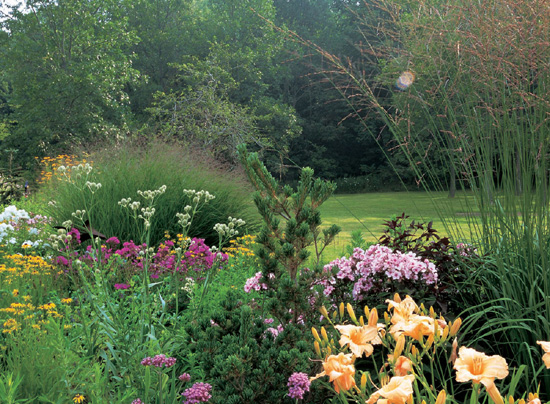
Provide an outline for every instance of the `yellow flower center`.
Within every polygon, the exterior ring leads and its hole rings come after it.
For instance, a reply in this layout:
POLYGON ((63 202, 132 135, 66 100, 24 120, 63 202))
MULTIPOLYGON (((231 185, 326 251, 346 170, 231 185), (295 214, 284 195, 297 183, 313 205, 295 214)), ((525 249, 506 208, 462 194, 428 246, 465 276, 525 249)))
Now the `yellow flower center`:
POLYGON ((483 363, 484 361, 482 357, 475 357, 474 356, 472 366, 473 364, 472 370, 472 374, 477 375, 479 375, 483 373, 483 363))

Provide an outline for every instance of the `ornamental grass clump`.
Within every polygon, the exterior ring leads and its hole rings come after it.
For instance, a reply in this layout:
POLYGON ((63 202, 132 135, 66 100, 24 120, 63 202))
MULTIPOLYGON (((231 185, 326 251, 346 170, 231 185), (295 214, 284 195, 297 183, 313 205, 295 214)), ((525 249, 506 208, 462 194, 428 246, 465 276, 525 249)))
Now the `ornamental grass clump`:
MULTIPOLYGON (((122 241, 131 241, 140 242, 141 233, 134 220, 122 207, 116 208, 118 202, 131 197, 135 203, 138 190, 154 190, 166 185, 166 192, 155 201, 155 221, 151 223, 149 246, 158 246, 162 241, 167 230, 173 238, 182 231, 178 221, 174 219, 177 213, 185 214, 184 207, 192 204, 193 197, 182 194, 182 189, 194 189, 207 191, 216 198, 197 211, 189 230, 189 236, 204 238, 208 245, 216 245, 218 241, 218 234, 213 228, 216 223, 224 223, 229 216, 241 218, 247 222, 247 228, 252 229, 257 220, 247 199, 250 192, 245 184, 243 175, 237 170, 222 166, 211 158, 207 158, 194 151, 179 146, 153 142, 145 146, 139 147, 126 144, 110 150, 101 150, 92 154, 94 171, 90 182, 101 183, 101 188, 97 190, 94 205, 87 210, 94 218, 93 228, 109 237, 116 236, 122 241)), ((78 209, 83 209, 83 198, 90 198, 90 191, 79 193, 68 183, 55 177, 40 189, 40 194, 47 200, 56 200, 56 207, 50 212, 56 223, 60 224, 71 218, 71 214, 78 209)))

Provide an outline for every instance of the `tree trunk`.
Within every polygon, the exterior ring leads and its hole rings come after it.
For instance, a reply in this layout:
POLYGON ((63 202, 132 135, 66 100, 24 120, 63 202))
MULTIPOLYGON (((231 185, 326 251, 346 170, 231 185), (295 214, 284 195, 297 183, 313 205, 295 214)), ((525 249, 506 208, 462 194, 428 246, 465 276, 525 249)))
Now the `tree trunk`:
POLYGON ((453 162, 451 162, 450 167, 450 177, 449 192, 448 197, 450 198, 454 198, 456 193, 456 176, 455 167, 453 162))

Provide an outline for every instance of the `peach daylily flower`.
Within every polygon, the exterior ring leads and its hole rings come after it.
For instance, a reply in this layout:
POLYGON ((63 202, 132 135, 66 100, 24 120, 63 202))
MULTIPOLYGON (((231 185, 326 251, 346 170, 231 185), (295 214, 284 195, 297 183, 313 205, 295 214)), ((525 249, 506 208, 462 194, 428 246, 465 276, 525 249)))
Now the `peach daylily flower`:
POLYGON ((349 390, 356 385, 355 380, 355 369, 353 365, 354 361, 352 354, 345 354, 341 352, 337 355, 329 355, 323 363, 324 371, 310 380, 314 380, 323 376, 329 376, 329 381, 334 383, 334 388, 337 394, 341 389, 345 391, 349 390))
POLYGON ((545 353, 542 357, 542 359, 546 367, 546 368, 550 368, 550 342, 542 341, 537 341, 537 344, 541 345, 541 346, 545 353))
MULTIPOLYGON (((429 336, 435 334, 435 320, 430 317, 413 314, 393 324, 389 331, 396 339, 402 334, 419 341, 422 336, 429 336)), ((444 329, 438 328, 441 335, 444 329)))
POLYGON ((372 326, 366 325, 362 326, 346 325, 336 325, 335 328, 341 333, 341 337, 339 341, 341 347, 348 345, 352 353, 359 358, 361 358, 365 352, 367 357, 373 353, 373 344, 375 344, 378 336, 378 330, 376 326, 372 326))
POLYGON ((393 315, 391 319, 392 324, 395 324, 401 321, 407 321, 413 314, 418 312, 419 309, 417 305, 411 297, 407 295, 405 299, 399 302, 393 301, 389 299, 385 302, 388 303, 388 310, 393 308, 393 315))
POLYGON ((396 361, 394 367, 394 372, 396 376, 404 376, 411 372, 412 370, 412 361, 408 358, 404 356, 399 356, 396 361))
POLYGON ((459 382, 466 382, 471 381, 474 383, 480 383, 484 385, 488 393, 495 403, 503 403, 502 398, 494 383, 494 378, 503 379, 508 375, 508 366, 505 359, 499 355, 489 356, 473 349, 462 346, 459 350, 458 357, 453 367, 457 372, 456 380, 459 382))
POLYGON ((405 404, 412 396, 414 390, 413 389, 414 375, 409 375, 407 376, 395 376, 390 379, 389 383, 383 386, 383 387, 372 394, 366 404, 372 404, 376 403, 381 404, 405 404))

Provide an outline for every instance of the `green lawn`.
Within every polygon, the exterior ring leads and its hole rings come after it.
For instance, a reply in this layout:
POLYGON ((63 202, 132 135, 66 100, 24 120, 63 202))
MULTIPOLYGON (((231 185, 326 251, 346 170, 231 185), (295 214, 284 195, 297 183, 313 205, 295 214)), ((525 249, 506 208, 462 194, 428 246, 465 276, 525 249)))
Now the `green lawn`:
POLYGON ((390 192, 386 193, 376 193, 341 195, 334 195, 321 206, 321 215, 324 226, 335 224, 339 225, 342 229, 332 246, 328 248, 324 255, 325 260, 334 258, 342 255, 347 244, 349 243, 352 231, 361 230, 365 239, 374 242, 381 236, 384 228, 382 224, 393 215, 399 215, 404 212, 412 219, 426 223, 433 220, 435 229, 444 235, 448 235, 443 222, 439 217, 438 211, 443 212, 447 224, 455 235, 457 224, 462 235, 456 238, 469 239, 468 223, 469 217, 464 213, 473 211, 473 196, 469 193, 458 193, 454 199, 449 199, 446 192, 427 193, 423 192, 390 192))

